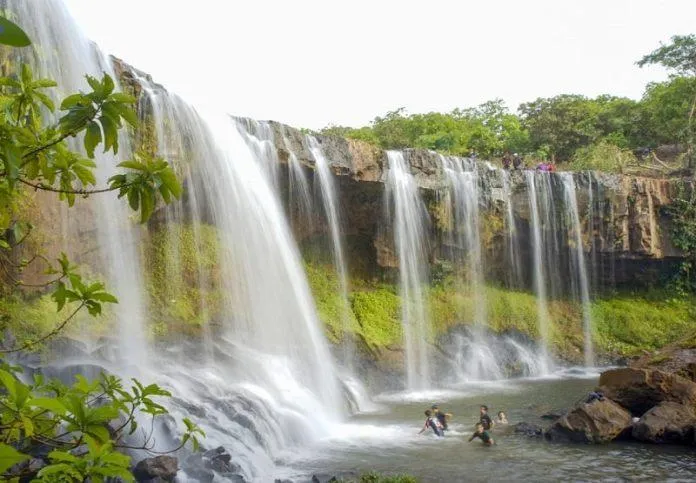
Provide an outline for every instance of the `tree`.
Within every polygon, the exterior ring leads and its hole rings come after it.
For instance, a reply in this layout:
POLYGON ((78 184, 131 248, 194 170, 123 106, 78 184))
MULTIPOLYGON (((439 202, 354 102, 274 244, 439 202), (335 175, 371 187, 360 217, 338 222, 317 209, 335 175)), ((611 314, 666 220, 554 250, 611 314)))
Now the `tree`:
POLYGON ((579 95, 560 95, 552 98, 539 98, 534 101, 520 105, 518 111, 522 120, 522 124, 528 131, 531 144, 533 149, 547 148, 553 160, 568 160, 579 147, 591 144, 600 138, 602 134, 594 122, 599 111, 599 106, 591 100, 579 95))
MULTIPOLYGON (((637 62, 639 67, 656 64, 661 65, 674 73, 674 75, 692 79, 696 77, 696 35, 692 34, 684 36, 674 35, 669 44, 661 44, 659 48, 648 54, 637 62)), ((694 117, 696 113, 696 94, 693 94, 687 116, 686 127, 683 133, 683 139, 687 147, 687 163, 689 167, 693 166, 695 157, 694 146, 696 139, 696 129, 694 125, 694 117)))
MULTIPOLYGON (((70 307, 69 314, 48 333, 15 347, 5 347, 0 352, 13 352, 28 349, 56 335, 84 308, 93 318, 101 314, 103 304, 116 304, 118 299, 106 291, 104 283, 85 281, 63 253, 54 264, 41 254, 16 263, 12 257, 32 234, 32 226, 18 207, 20 198, 35 190, 54 192, 71 207, 77 195, 86 196, 118 190, 118 196, 126 198, 132 209, 140 212, 140 222, 146 222, 160 199, 167 203, 180 196, 181 188, 172 169, 165 160, 139 155, 118 165, 125 171, 113 175, 105 187, 95 187, 95 149, 103 144, 103 152, 118 152, 118 131, 126 125, 136 128, 138 120, 132 107, 136 99, 115 90, 115 82, 106 73, 101 80, 87 76, 90 91, 69 95, 59 105, 63 114, 56 122, 46 125, 45 121, 55 110, 54 101, 45 91, 57 85, 51 79, 35 79, 29 65, 25 64, 11 77, 0 78, 0 266, 14 285, 24 285, 19 273, 31 263, 46 262, 48 275, 54 276, 40 288, 51 289, 58 313, 70 307), (85 155, 71 150, 66 140, 82 135, 85 155)), ((168 412, 154 399, 171 395, 155 384, 145 386, 135 379, 128 389, 119 378, 107 374, 92 383, 79 375, 72 387, 36 376, 31 384, 18 378, 19 370, 0 361, 0 479, 13 481, 31 477, 44 482, 84 481, 103 482, 112 477, 131 482, 130 458, 118 451, 127 448, 151 450, 152 429, 145 430, 137 441, 138 415, 149 415, 153 419, 168 412), (44 450, 46 466, 39 471, 25 463, 40 449, 44 450)), ((0 43, 20 47, 31 43, 21 28, 0 16, 0 43)), ((184 419, 185 429, 180 446, 190 441, 196 446, 202 431, 189 421, 184 419)))

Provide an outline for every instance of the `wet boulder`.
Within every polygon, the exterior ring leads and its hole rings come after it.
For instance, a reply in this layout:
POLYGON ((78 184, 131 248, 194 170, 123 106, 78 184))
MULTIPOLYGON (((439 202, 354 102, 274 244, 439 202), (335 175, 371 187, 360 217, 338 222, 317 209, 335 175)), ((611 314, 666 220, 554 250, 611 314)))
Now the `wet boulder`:
POLYGON ((678 375, 666 373, 658 370, 630 368, 621 368, 603 372, 600 377, 599 384, 604 396, 614 401, 630 411, 634 415, 641 416, 647 411, 663 402, 668 401, 692 406, 696 405, 696 383, 678 375))
POLYGON ((514 425, 514 432, 518 434, 522 434, 529 437, 541 437, 543 434, 543 429, 541 426, 524 422, 521 422, 514 425))
POLYGON ((207 451, 203 454, 203 460, 205 464, 205 467, 213 470, 219 473, 225 474, 228 473, 241 473, 241 467, 231 461, 232 457, 228 451, 223 447, 221 446, 214 449, 207 451))
POLYGON ((606 443, 626 434, 632 423, 631 414, 622 407, 614 402, 606 398, 602 400, 596 400, 589 403, 580 403, 567 414, 558 419, 545 434, 546 438, 552 441, 565 441, 585 443, 606 443))
POLYGON ((631 436, 641 441, 655 443, 692 444, 694 440, 696 427, 696 414, 693 407, 667 401, 648 410, 633 427, 631 436))
POLYGON ((136 481, 141 482, 151 482, 174 481, 178 470, 178 462, 177 458, 170 456, 162 455, 142 460, 137 464, 133 471, 136 481))

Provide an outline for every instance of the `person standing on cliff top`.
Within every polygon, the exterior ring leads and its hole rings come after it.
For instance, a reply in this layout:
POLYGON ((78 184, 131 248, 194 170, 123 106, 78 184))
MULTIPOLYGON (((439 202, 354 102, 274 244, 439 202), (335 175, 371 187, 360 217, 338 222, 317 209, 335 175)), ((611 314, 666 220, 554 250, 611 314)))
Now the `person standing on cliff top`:
POLYGON ((518 153, 514 153, 512 162, 513 164, 513 169, 516 170, 522 169, 523 160, 522 160, 521 156, 518 155, 518 153))

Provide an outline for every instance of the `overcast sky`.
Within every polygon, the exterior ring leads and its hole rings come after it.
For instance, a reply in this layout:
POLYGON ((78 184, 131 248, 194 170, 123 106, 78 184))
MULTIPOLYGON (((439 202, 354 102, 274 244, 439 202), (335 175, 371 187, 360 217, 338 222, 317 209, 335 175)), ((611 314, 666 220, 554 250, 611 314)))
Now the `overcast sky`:
POLYGON ((196 105, 260 119, 273 119, 298 127, 320 128, 328 124, 362 125, 387 111, 403 106, 410 112, 448 111, 456 107, 469 107, 500 96, 512 108, 525 101, 569 92, 593 96, 604 93, 639 98, 647 82, 666 79, 666 73, 656 68, 639 69, 634 62, 674 34, 696 33, 696 0, 478 0, 474 2, 463 0, 130 0, 64 0, 85 32, 106 51, 151 74, 155 80, 196 105))

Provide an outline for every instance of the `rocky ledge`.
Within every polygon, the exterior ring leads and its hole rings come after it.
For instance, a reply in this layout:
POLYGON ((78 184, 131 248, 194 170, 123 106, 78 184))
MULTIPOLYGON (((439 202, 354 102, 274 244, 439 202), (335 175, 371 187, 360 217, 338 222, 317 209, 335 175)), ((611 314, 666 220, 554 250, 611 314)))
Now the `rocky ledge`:
POLYGON ((653 369, 633 368, 623 368, 606 371, 600 376, 598 391, 556 420, 545 433, 546 438, 552 441, 589 443, 605 443, 620 439, 632 439, 643 442, 694 445, 696 441, 696 382, 676 374, 653 369))

